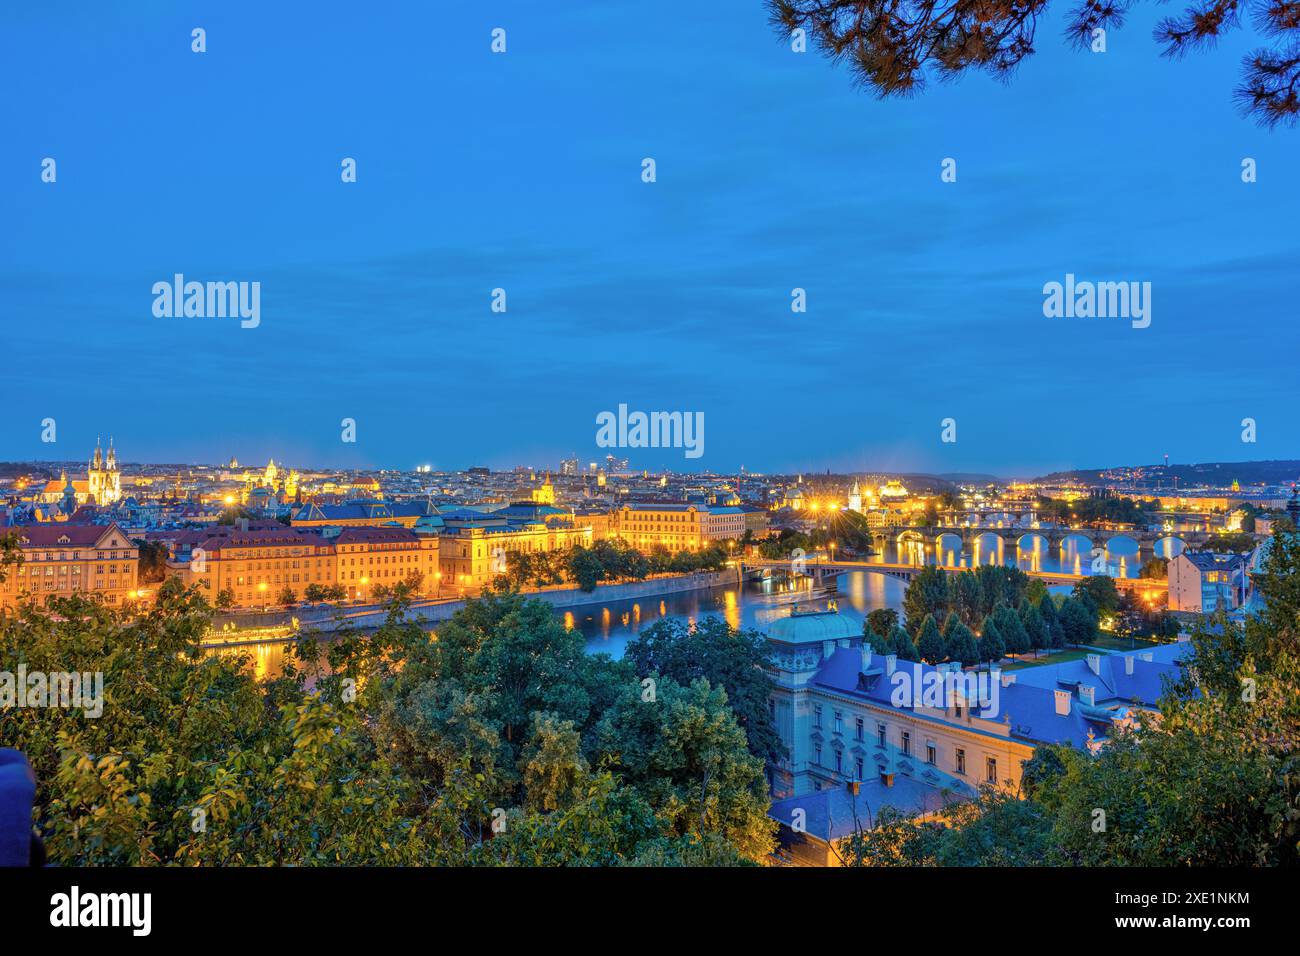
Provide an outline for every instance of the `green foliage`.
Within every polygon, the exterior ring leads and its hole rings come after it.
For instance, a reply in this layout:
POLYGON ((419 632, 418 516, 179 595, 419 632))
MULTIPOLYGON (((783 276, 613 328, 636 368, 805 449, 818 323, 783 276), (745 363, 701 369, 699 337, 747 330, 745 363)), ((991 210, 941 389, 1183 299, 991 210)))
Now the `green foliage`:
MULTIPOLYGON (((932 616, 927 616, 922 624, 917 642, 916 649, 921 660, 931 664, 938 664, 947 658, 945 639, 932 616)), ((950 615, 949 619, 953 622, 950 629, 961 625, 954 615, 950 615)))
MULTIPOLYGON (((48 610, 27 607, 0 621, 0 669, 102 672, 107 700, 101 717, 59 708, 8 708, 0 712, 0 739, 26 753, 38 776, 36 819, 53 863, 61 865, 603 865, 640 862, 652 865, 731 865, 763 858, 773 846, 761 760, 753 754, 725 692, 701 679, 686 687, 663 677, 656 702, 641 703, 632 665, 584 654, 582 637, 561 627, 548 606, 508 594, 471 602, 433 637, 403 617, 409 594, 398 586, 385 623, 373 635, 344 630, 325 645, 310 637, 287 647, 284 676, 259 683, 246 658, 205 654, 199 646, 211 614, 197 589, 184 590, 173 578, 138 618, 88 598, 56 599, 48 610)), ((726 659, 719 650, 710 668, 743 667, 744 653, 726 659)), ((737 678, 738 696, 751 708, 757 690, 737 678)))
POLYGON ((877 608, 870 611, 866 618, 866 627, 868 631, 882 637, 887 637, 899 623, 898 610, 891 608, 877 608))
POLYGON ((668 677, 685 687, 702 678, 712 686, 725 690, 729 706, 746 735, 749 751, 764 761, 776 761, 785 756, 785 749, 770 716, 769 701, 774 684, 765 669, 771 665, 769 646, 764 635, 752 629, 738 630, 722 619, 708 615, 691 626, 677 619, 661 618, 645 629, 625 648, 623 660, 634 668, 639 679, 668 677))
MULTIPOLYGON (((1238 625, 1223 617, 1199 624, 1191 634, 1189 665, 1161 699, 1159 719, 1144 718, 1130 731, 1119 730, 1095 752, 1060 745, 1039 747, 1024 768, 1020 794, 985 790, 977 800, 947 808, 934 823, 881 814, 881 826, 856 835, 847 845, 846 862, 857 865, 1027 865, 1169 867, 1300 866, 1300 632, 1300 537, 1280 534, 1256 581, 1264 601, 1263 612, 1238 625)), ((1084 601, 1068 598, 1061 605, 1061 620, 1068 634, 1089 614, 1084 601)))
POLYGON ((895 654, 899 661, 907 661, 914 662, 920 660, 919 652, 911 637, 903 627, 896 625, 891 634, 889 644, 889 653, 895 654))
POLYGON ((985 618, 981 628, 981 632, 978 646, 979 660, 983 662, 995 662, 1004 657, 1007 652, 1006 642, 1001 633, 994 618, 990 616, 985 618))
POLYGON ((1120 601, 1119 591, 1113 578, 1103 575, 1094 575, 1085 578, 1075 584, 1073 591, 1075 597, 1088 603, 1101 616, 1112 616, 1118 609, 1120 601))
POLYGON ((974 634, 965 624, 959 624, 949 632, 946 641, 946 655, 949 660, 958 661, 965 667, 973 666, 980 661, 979 651, 974 634))
POLYGON ((918 633, 924 619, 929 615, 941 615, 949 609, 951 597, 947 573, 936 567, 927 566, 916 575, 909 584, 904 596, 904 617, 908 634, 913 635, 918 633))

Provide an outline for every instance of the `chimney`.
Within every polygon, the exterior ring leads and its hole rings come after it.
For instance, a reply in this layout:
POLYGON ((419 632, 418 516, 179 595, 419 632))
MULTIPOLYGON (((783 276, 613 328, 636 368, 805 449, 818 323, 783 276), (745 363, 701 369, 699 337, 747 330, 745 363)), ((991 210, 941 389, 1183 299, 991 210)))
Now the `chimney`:
POLYGON ((897 657, 895 654, 890 654, 885 656, 885 668, 886 676, 892 675, 896 669, 897 657))
POLYGON ((1000 682, 1002 677, 1002 669, 1000 664, 994 663, 989 666, 989 682, 990 688, 994 684, 1000 682))
POLYGON ((248 518, 244 517, 238 520, 238 527, 239 531, 243 532, 247 532, 249 529, 249 523, 248 518))
POLYGON ((1095 705, 1095 687, 1088 685, 1079 684, 1078 688, 1079 698, 1082 704, 1093 706, 1095 705))
POLYGON ((1089 669, 1093 674, 1099 676, 1101 655, 1091 653, 1086 655, 1086 662, 1089 669))
POLYGON ((882 771, 880 774, 880 779, 883 786, 888 787, 892 787, 894 784, 894 773, 882 771))
POLYGON ((861 660, 861 671, 865 673, 870 670, 873 657, 873 651, 871 645, 864 641, 860 648, 861 660))
POLYGON ((828 658, 833 655, 836 646, 834 640, 827 640, 822 642, 822 655, 823 659, 828 658))
POLYGON ((1147 652, 1142 652, 1137 655, 1138 657, 1146 662, 1153 662, 1153 653, 1149 651, 1145 651, 1147 652))
POLYGON ((855 796, 860 794, 861 782, 857 780, 851 780, 847 782, 847 789, 849 793, 855 796))
POLYGON ((1131 675, 1134 673, 1134 655, 1125 655, 1125 675, 1131 675))
POLYGON ((1057 715, 1066 716, 1070 714, 1070 706, 1071 696, 1068 691, 1058 689, 1054 691, 1055 701, 1055 712, 1057 715))
POLYGON ((1001 678, 1002 686, 1005 687, 1012 685, 1016 682, 1016 675, 1013 671, 1009 673, 1003 673, 1001 678))

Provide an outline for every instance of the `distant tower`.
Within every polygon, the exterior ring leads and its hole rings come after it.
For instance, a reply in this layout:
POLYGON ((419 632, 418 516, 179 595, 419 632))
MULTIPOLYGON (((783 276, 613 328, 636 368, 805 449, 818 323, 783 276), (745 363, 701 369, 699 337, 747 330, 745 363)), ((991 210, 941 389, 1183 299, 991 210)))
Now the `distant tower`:
POLYGON ((1292 485, 1292 497, 1288 502, 1286 508, 1287 512, 1291 519, 1294 527, 1300 529, 1300 498, 1297 497, 1297 489, 1295 484, 1292 485))
POLYGON ((75 486, 64 470, 61 474, 61 478, 64 482, 63 492, 62 507, 63 512, 70 518, 76 510, 77 504, 75 486))
POLYGON ((117 466, 116 453, 111 439, 106 459, 97 437, 97 444, 88 473, 88 495, 98 506, 106 506, 116 503, 121 498, 120 481, 120 473, 117 466))
POLYGON ((861 492, 858 481, 855 478, 848 501, 848 507, 850 511, 862 512, 862 499, 861 492))

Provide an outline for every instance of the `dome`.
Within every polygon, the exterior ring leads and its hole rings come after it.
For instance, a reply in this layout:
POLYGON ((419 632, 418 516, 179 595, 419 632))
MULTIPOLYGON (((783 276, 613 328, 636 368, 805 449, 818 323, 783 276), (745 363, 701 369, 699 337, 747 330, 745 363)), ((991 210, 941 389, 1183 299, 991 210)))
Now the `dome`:
POLYGON ((794 611, 790 616, 775 621, 768 629, 769 640, 789 644, 807 644, 861 637, 862 633, 861 625, 850 618, 835 611, 805 612, 794 611))

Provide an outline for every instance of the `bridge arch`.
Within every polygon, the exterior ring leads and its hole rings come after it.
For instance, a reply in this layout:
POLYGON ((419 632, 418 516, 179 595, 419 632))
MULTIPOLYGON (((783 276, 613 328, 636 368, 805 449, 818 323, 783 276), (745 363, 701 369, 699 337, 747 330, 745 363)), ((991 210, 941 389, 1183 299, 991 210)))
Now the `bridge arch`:
POLYGON ((1141 547, 1139 541, 1130 535, 1121 533, 1114 535, 1104 543, 1108 554, 1117 556, 1122 555, 1126 556, 1140 554, 1141 547))
POLYGON ((1018 550, 1023 551, 1047 551, 1049 546, 1049 539, 1044 535, 1035 531, 1031 531, 1021 535, 1016 540, 1016 545, 1018 550))
POLYGON ((1187 542, 1181 537, 1175 534, 1167 534, 1157 539, 1154 543, 1154 552, 1156 556, 1172 559, 1187 548, 1187 542))

